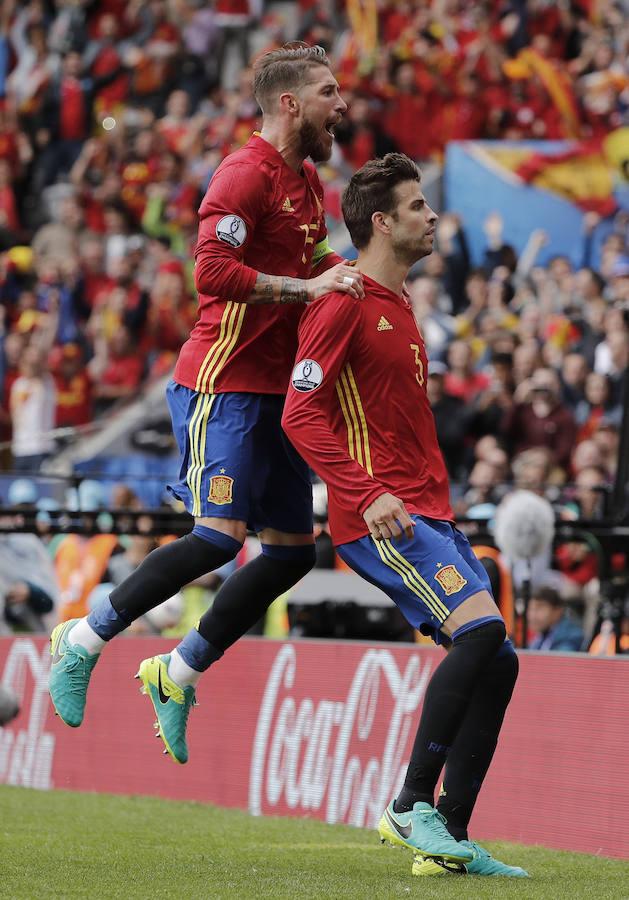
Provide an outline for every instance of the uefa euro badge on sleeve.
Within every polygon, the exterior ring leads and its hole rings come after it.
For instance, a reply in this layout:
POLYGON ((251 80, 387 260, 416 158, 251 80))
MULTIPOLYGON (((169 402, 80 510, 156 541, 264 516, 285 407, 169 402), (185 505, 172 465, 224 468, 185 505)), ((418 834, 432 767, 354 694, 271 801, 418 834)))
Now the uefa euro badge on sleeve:
POLYGON ((462 576, 454 565, 449 565, 442 568, 436 573, 435 578, 439 583, 447 596, 451 595, 458 592, 469 582, 462 576))
POLYGON ((323 371, 320 365, 314 360, 305 359, 297 363, 292 374, 292 384, 295 389, 300 392, 309 392, 314 390, 322 384, 323 376, 323 371))
POLYGON ((208 500, 217 505, 225 505, 232 502, 232 491, 234 479, 224 474, 225 470, 221 468, 221 474, 211 477, 210 482, 210 487, 208 500))
POLYGON ((247 228, 244 221, 239 217, 235 215, 228 215, 221 218, 216 227, 216 235, 220 240, 229 244, 235 248, 242 246, 246 239, 247 235, 247 228))

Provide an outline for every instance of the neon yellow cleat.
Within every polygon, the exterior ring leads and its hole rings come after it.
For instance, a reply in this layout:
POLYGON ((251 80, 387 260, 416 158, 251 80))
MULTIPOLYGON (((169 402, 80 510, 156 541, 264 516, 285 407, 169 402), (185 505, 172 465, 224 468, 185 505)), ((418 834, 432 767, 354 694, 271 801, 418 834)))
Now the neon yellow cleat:
MULTIPOLYGON (((494 877, 498 876, 522 878, 529 877, 528 873, 522 868, 505 864, 493 858, 490 853, 475 842, 469 841, 460 841, 462 845, 472 850, 475 858, 464 867, 469 875, 487 876, 494 877)), ((442 864, 430 859, 425 859, 418 855, 413 859, 412 874, 416 876, 437 876, 449 874, 463 874, 462 872, 452 869, 450 865, 442 864)))
POLYGON ((157 718, 155 725, 158 729, 157 736, 161 737, 168 754, 179 764, 185 764, 189 758, 186 741, 186 729, 190 708, 197 703, 193 686, 182 687, 174 682, 168 675, 169 654, 143 660, 135 677, 141 679, 143 686, 140 692, 148 694, 152 702, 157 718))
POLYGON ((430 803, 416 802, 412 811, 396 813, 394 809, 394 801, 390 802, 379 823, 378 830, 382 843, 387 842, 411 849, 423 857, 433 857, 458 863, 469 863, 474 857, 473 851, 455 840, 446 829, 445 820, 430 803))

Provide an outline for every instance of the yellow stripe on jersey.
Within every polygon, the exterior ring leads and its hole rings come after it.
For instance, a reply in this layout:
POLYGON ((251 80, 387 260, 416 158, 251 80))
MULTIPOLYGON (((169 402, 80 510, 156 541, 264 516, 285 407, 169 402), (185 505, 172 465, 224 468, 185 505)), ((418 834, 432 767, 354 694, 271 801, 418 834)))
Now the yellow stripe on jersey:
POLYGON ((346 364, 340 374, 336 384, 337 393, 348 432, 348 448, 350 456, 358 462, 361 467, 366 468, 369 474, 373 476, 368 430, 362 404, 354 376, 350 365, 346 364))
POLYGON ((226 329, 234 306, 233 301, 228 301, 223 312, 220 325, 219 338, 210 348, 203 361, 199 369, 195 389, 200 392, 204 380, 204 376, 207 369, 220 351, 224 345, 226 329))
POLYGON ((369 474, 373 476, 373 471, 371 458, 369 437, 366 419, 360 396, 350 363, 346 364, 347 375, 355 403, 355 405, 360 422, 365 458, 365 466, 369 474))
POLYGON ((351 419, 345 398, 343 388, 339 379, 335 385, 345 423, 347 428, 348 436, 348 452, 352 459, 355 459, 355 454, 354 433, 351 419))
POLYGON ((235 314, 231 320, 231 328, 228 332, 227 337, 227 343, 225 347, 217 357, 212 367, 208 369, 204 378, 203 391, 208 390, 213 393, 216 380, 230 355, 238 339, 244 319, 247 307, 244 303, 235 304, 236 308, 235 314))
POLYGON ((410 561, 407 560, 389 539, 385 539, 384 543, 391 558, 396 560, 399 565, 407 572, 409 577, 424 594, 428 597, 436 609, 440 611, 441 616, 444 620, 450 615, 450 611, 436 593, 420 574, 410 561))
POLYGON ((408 570, 399 564, 396 558, 391 556, 387 547, 388 541, 374 541, 383 563, 397 573, 401 578, 406 587, 414 593, 437 619, 440 622, 444 622, 448 615, 443 615, 438 607, 434 606, 431 599, 418 586, 410 576, 408 570))
POLYGON ((364 468, 364 463, 359 422, 358 417, 353 402, 351 391, 347 377, 347 365, 342 371, 339 378, 341 386, 350 418, 354 445, 355 449, 355 458, 359 465, 364 468))

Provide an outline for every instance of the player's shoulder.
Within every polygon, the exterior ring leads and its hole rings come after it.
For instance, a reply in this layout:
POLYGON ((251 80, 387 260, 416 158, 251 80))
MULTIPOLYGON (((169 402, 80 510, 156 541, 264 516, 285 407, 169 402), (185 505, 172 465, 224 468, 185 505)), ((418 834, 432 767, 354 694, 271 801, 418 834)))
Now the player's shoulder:
POLYGON ((336 323, 361 320, 363 312, 363 301, 350 295, 346 292, 334 291, 323 295, 309 304, 302 318, 303 323, 307 322, 324 321, 336 323))
POLYGON ((273 173, 272 161, 262 153, 255 145, 251 146, 247 144, 227 156, 221 163, 217 169, 214 177, 221 175, 240 176, 245 175, 259 180, 271 178, 273 173))

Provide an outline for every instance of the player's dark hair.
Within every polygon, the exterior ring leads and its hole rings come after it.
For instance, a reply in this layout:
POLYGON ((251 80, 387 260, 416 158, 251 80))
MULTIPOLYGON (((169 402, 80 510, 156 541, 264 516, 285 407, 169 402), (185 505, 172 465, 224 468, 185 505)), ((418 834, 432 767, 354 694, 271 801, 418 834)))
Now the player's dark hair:
POLYGON ((384 157, 370 160, 366 163, 353 175, 342 196, 342 209, 345 222, 355 247, 360 250, 367 246, 373 234, 372 216, 375 212, 392 213, 395 209, 397 202, 394 191, 398 184, 409 181, 421 181, 420 171, 412 159, 402 153, 388 153, 384 157))
POLYGON ((312 46, 297 41, 284 44, 281 48, 264 53, 255 62, 253 68, 254 73, 253 86, 254 95, 263 112, 268 112, 277 96, 286 91, 296 92, 306 81, 311 68, 316 65, 322 65, 329 68, 330 63, 324 48, 318 45, 312 46))

